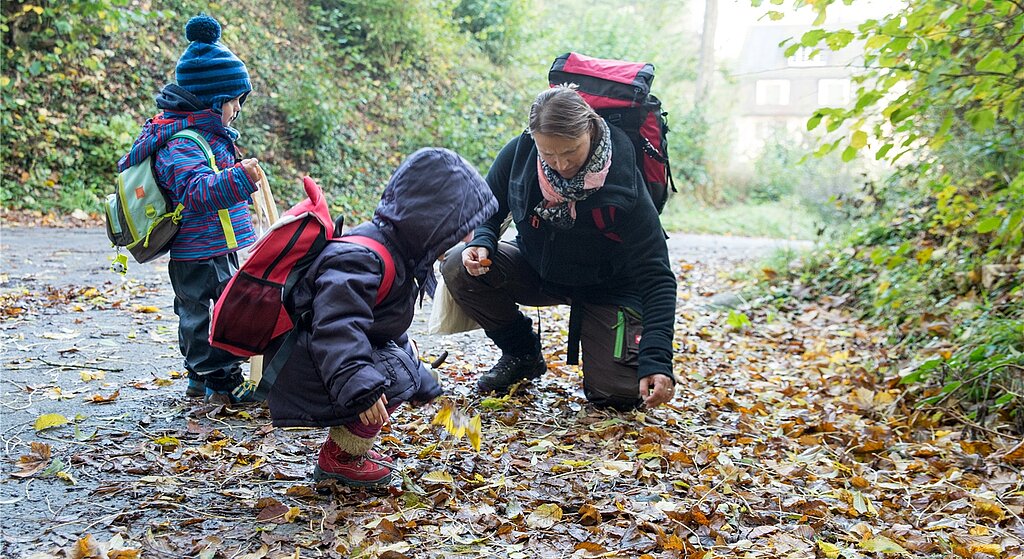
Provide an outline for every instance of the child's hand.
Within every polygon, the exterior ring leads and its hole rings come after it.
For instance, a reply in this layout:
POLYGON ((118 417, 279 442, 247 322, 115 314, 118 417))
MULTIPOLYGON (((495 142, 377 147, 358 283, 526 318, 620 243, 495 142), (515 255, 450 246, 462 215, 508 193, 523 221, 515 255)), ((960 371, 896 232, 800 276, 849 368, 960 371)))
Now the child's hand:
POLYGON ((241 165, 244 171, 251 182, 258 187, 260 175, 259 163, 256 158, 248 158, 241 161, 241 165))
POLYGON ((359 414, 359 418, 363 425, 382 425, 390 418, 386 406, 387 400, 386 396, 382 394, 376 403, 367 410, 359 414))

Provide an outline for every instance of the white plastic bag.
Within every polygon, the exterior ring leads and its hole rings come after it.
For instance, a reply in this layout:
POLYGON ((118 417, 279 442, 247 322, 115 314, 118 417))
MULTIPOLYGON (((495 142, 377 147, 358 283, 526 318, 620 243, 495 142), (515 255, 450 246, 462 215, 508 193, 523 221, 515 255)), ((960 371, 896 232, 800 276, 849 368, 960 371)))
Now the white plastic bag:
POLYGON ((428 322, 428 333, 445 335, 459 333, 474 330, 481 327, 464 312, 451 295, 445 284, 442 276, 437 274, 438 284, 435 290, 431 311, 428 322))

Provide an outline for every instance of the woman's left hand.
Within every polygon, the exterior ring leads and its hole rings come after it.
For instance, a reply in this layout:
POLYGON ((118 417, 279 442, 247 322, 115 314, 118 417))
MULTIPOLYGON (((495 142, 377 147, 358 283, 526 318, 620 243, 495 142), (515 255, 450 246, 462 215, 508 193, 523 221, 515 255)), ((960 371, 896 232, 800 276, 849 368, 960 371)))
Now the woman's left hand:
POLYGON ((675 394, 675 388, 672 378, 664 374, 655 374, 640 379, 639 384, 640 394, 644 401, 645 407, 651 409, 671 401, 675 394))
POLYGON ((363 425, 383 425, 389 418, 389 414, 386 406, 387 400, 386 396, 382 394, 378 400, 367 410, 359 414, 359 419, 363 425))

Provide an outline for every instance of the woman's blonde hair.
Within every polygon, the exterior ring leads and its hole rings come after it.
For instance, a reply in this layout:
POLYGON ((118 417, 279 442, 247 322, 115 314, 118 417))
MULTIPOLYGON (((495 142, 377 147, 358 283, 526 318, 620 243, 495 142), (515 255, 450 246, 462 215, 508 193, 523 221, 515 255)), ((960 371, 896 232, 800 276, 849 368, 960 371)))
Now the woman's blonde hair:
POLYGON ((529 128, 531 134, 537 133, 576 139, 591 132, 591 139, 595 138, 600 117, 586 102, 576 90, 576 84, 563 84, 543 91, 535 99, 530 109, 529 128))

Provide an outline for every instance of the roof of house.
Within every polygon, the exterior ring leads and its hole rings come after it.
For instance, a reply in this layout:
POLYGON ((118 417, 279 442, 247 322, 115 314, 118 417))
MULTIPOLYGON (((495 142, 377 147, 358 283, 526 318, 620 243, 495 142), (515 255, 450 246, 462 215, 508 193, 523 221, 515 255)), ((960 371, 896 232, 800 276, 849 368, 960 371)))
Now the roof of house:
MULTIPOLYGON (((796 67, 787 62, 785 55, 785 49, 813 27, 804 25, 763 24, 750 27, 746 35, 735 75, 739 77, 762 75, 769 78, 772 73, 780 72, 789 73, 795 70, 803 75, 816 74, 836 74, 839 69, 844 76, 851 74, 859 57, 861 49, 856 41, 838 51, 832 51, 824 46, 818 56, 822 57, 824 64, 816 66, 802 66, 796 67), (784 47, 779 44, 787 39, 791 39, 784 47)), ((832 29, 841 28, 837 26, 832 29)))

